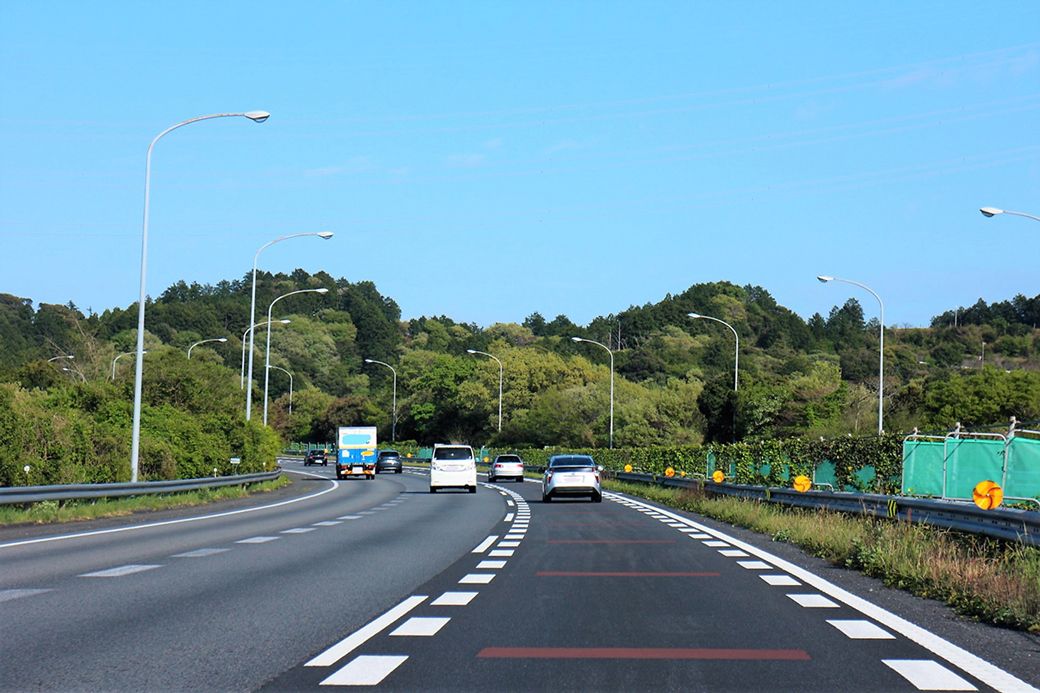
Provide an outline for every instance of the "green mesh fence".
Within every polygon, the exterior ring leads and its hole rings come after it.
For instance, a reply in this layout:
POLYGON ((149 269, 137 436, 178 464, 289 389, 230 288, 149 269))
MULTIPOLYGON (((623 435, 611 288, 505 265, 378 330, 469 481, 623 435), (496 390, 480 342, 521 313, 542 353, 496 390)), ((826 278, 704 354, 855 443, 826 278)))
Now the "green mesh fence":
POLYGON ((1015 437, 1009 442, 1007 468, 1004 491, 1005 495, 1026 498, 1040 498, 1040 440, 1015 437))
POLYGON ((943 486, 944 441, 936 440, 909 439, 903 442, 903 466, 902 493, 906 495, 927 496, 942 496, 943 486))
POLYGON ((837 481, 834 463, 828 460, 824 460, 815 467, 814 484, 829 484, 833 489, 838 490, 837 481))
MULTIPOLYGON (((1003 476, 1005 441, 1000 439, 948 439, 946 446, 946 498, 972 498, 972 491, 979 482, 989 480, 999 483, 1003 476)), ((1018 495, 1012 494, 1005 490, 1005 495, 1018 495)))

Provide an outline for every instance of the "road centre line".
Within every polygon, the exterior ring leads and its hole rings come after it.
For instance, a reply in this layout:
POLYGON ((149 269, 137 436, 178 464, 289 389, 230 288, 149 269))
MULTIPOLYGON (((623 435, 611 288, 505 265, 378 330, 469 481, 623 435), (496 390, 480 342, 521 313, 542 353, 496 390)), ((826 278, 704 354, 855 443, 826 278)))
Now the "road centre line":
POLYGON ((332 491, 339 487, 339 482, 318 475, 300 471, 294 471, 293 473, 304 474, 330 482, 333 486, 313 494, 268 505, 213 514, 130 526, 83 532, 71 534, 31 539, 0 544, 0 550, 20 546, 116 533, 159 527, 226 517, 240 514, 260 511, 284 506, 316 498, 332 491))
POLYGON ((396 621, 427 599, 427 595, 413 595, 326 650, 306 663, 304 667, 329 666, 334 664, 345 656, 396 621))
POLYGON ((473 549, 471 553, 483 553, 493 544, 498 540, 499 536, 497 535, 490 535, 476 547, 473 549))
MULTIPOLYGON (((776 568, 789 574, 806 584, 843 603, 878 623, 903 636, 973 677, 1002 692, 1040 691, 1031 685, 985 660, 931 632, 848 591, 788 561, 726 534, 670 511, 662 511, 678 521, 727 541, 734 546, 770 563, 776 568)), ((805 606, 799 599, 807 597, 813 597, 829 601, 819 595, 795 595, 786 595, 805 606)), ((653 507, 639 502, 646 507, 653 507)))
POLYGON ((162 567, 161 565, 149 564, 151 565, 141 564, 131 564, 79 575, 79 577, 100 577, 104 578, 111 577, 120 577, 162 567))

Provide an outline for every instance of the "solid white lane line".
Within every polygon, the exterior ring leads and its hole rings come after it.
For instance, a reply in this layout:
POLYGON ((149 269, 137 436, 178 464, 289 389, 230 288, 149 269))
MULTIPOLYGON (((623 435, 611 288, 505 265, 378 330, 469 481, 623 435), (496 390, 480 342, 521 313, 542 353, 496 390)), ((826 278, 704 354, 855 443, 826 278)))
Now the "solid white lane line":
POLYGON ((162 567, 161 565, 135 564, 131 564, 113 568, 79 575, 79 577, 120 577, 162 567))
POLYGON ((352 520, 361 519, 361 515, 344 515, 346 516, 341 516, 336 519, 343 520, 352 520))
POLYGON ((798 581, 787 575, 759 575, 760 578, 768 584, 774 586, 797 586, 801 584, 798 581))
POLYGON ((480 562, 476 567, 478 570, 489 569, 501 569, 508 563, 504 560, 484 560, 480 562))
POLYGON ((204 548, 173 555, 172 558, 193 558, 204 557, 230 551, 230 549, 224 548, 204 548))
POLYGON ((410 636, 427 637, 435 635, 451 618, 445 617, 412 617, 389 634, 391 636, 410 636))
POLYGON ((514 519, 514 513, 507 513, 504 518, 504 522, 508 523, 513 521, 514 519))
POLYGON ((35 595, 53 591, 52 589, 9 589, 5 590, 0 590, 0 602, 10 601, 16 599, 35 595))
MULTIPOLYGON (((872 620, 917 644, 965 672, 999 691, 1040 691, 1031 685, 974 654, 917 625, 846 590, 813 573, 775 555, 677 514, 669 513, 678 521, 727 541, 752 555, 770 562, 775 569, 783 570, 804 583, 838 600, 872 620)), ((640 506, 653 507, 639 501, 640 506)), ((833 601, 828 606, 838 607, 833 601)), ((823 598, 819 595, 809 595, 815 598, 823 598)), ((797 601, 794 595, 786 595, 797 601)))
POLYGON ((738 549, 720 549, 719 552, 722 555, 728 557, 746 557, 750 554, 738 549))
POLYGON ((131 531, 232 516, 240 514, 265 510, 313 499, 335 490, 340 484, 336 481, 304 472, 295 472, 302 473, 331 482, 333 486, 313 494, 268 505, 213 514, 145 524, 84 532, 72 534, 38 538, 0 544, 0 550, 11 547, 56 541, 131 531))
POLYGON ((471 553, 483 553, 492 545, 498 540, 499 536, 497 535, 490 535, 475 548, 471 553))
POLYGON ((399 655, 363 655, 356 658, 332 675, 319 683, 324 686, 372 686, 377 685, 404 662, 409 658, 407 656, 399 655))
POLYGON ((456 592, 450 591, 444 593, 430 604, 433 606, 467 606, 478 594, 478 592, 456 592))
POLYGON ((502 548, 515 548, 520 545, 520 541, 503 541, 498 543, 498 546, 502 548))
POLYGON ((335 526, 342 523, 341 521, 332 520, 323 521, 319 522, 313 524, 313 526, 318 527, 324 527, 335 526))
POLYGON ((909 660, 883 659, 882 662, 894 670, 906 679, 919 690, 936 691, 977 691, 976 687, 967 681, 933 660, 909 660))
POLYGON ((235 543, 244 544, 258 544, 265 543, 279 539, 281 537, 269 536, 259 536, 236 541, 235 543))
POLYGON ((491 582, 495 576, 494 574, 474 574, 468 574, 458 581, 459 584, 487 584, 491 582))
POLYGON ((427 599, 427 595, 413 595, 342 640, 307 662, 304 666, 308 667, 332 665, 406 614, 427 599))
POLYGON ((307 527, 303 528, 294 528, 280 531, 281 534, 300 534, 315 531, 315 527, 307 527))
POLYGON ((513 549, 496 549, 489 552, 488 555, 491 557, 511 557, 515 554, 513 549))
POLYGON ((838 604, 822 595, 816 594, 787 594, 786 596, 793 600, 801 606, 807 608, 839 608, 838 604))
POLYGON ((828 623, 836 628, 851 639, 896 639, 893 635, 869 621, 863 620, 827 620, 828 623))
POLYGON ((762 561, 752 560, 747 561, 738 561, 737 564, 746 569, 753 570, 767 570, 772 569, 772 566, 762 561))

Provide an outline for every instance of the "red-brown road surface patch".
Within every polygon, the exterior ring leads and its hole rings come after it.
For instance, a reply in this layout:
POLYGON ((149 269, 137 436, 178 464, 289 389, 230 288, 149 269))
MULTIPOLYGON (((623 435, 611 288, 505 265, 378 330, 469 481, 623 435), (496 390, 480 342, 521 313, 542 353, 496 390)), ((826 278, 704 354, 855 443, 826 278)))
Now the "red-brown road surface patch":
POLYGON ((610 648, 524 647, 487 647, 478 652, 478 657, 485 658, 573 659, 641 659, 664 660, 770 660, 807 661, 812 658, 804 650, 792 649, 748 649, 726 648, 610 648))

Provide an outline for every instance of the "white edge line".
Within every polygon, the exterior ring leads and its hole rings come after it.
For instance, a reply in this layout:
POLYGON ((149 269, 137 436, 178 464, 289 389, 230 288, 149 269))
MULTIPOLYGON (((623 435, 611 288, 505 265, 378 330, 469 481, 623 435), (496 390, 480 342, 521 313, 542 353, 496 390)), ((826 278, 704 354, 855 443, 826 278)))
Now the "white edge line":
POLYGON ((700 524, 669 511, 659 509, 637 500, 640 505, 669 515, 679 521, 725 540, 750 553, 799 578, 807 584, 897 632, 963 671, 1000 691, 1008 693, 1021 693, 1027 691, 1040 692, 1036 688, 974 654, 911 622, 847 591, 812 573, 778 557, 709 527, 700 524))
POLYGON ((13 547, 115 533, 158 527, 225 517, 279 507, 315 498, 335 490, 339 485, 338 481, 307 472, 293 470, 293 473, 304 474, 331 482, 333 486, 314 494, 264 506, 243 509, 208 515, 123 527, 77 533, 73 534, 45 537, 0 544, 0 550, 13 547))
POLYGON ((306 663, 304 667, 331 666, 371 638, 376 635, 427 599, 427 595, 413 595, 339 642, 306 663))

